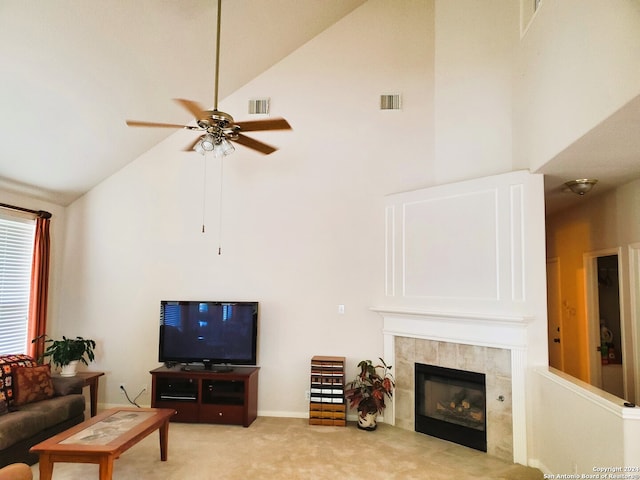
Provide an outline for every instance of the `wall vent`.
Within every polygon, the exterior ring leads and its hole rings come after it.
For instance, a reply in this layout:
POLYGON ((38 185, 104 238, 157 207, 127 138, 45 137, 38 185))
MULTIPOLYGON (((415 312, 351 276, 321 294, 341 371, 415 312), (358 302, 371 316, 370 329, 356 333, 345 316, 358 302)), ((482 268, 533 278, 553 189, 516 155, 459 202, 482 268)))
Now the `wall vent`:
POLYGON ((401 110, 401 98, 400 94, 384 94, 380 96, 380 110, 401 110))
POLYGON ((249 99, 249 105, 248 110, 249 114, 269 114, 269 108, 270 98, 262 98, 260 99, 249 99))

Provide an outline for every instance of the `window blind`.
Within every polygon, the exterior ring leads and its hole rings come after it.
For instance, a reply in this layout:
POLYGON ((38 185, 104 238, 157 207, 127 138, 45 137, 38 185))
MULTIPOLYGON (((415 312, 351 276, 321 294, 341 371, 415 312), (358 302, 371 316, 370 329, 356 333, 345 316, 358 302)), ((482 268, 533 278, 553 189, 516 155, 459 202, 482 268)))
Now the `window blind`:
POLYGON ((222 307, 222 321, 226 321, 230 320, 233 314, 233 306, 230 304, 223 304, 222 307))
POLYGON ((27 352, 28 342, 27 336, 30 290, 34 237, 35 233, 35 220, 16 217, 11 217, 0 215, 0 354, 15 354, 27 352))
POLYGON ((181 330, 182 329, 181 314, 181 306, 177 303, 167 303, 161 310, 161 316, 160 321, 162 325, 174 327, 181 330))

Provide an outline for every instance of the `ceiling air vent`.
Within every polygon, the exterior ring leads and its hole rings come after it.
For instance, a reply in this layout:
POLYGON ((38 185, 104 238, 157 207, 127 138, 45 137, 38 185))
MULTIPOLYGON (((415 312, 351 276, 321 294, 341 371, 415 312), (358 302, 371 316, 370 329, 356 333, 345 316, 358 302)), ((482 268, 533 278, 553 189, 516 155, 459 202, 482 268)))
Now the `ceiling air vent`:
POLYGON ((380 110, 401 110, 401 98, 400 94, 384 94, 380 96, 380 110))
POLYGON ((260 99, 250 99, 249 102, 249 109, 248 107, 249 114, 269 114, 269 106, 270 98, 262 98, 260 99))

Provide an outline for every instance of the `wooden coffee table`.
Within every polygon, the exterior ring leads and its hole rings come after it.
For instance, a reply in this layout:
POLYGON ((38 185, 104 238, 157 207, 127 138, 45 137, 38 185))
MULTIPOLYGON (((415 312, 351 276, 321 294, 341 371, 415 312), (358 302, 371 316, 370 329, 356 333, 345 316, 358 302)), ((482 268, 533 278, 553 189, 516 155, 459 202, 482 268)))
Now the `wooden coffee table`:
POLYGON ((79 463, 94 463, 99 465, 99 480, 111 480, 113 471, 113 462, 125 451, 155 430, 159 430, 161 461, 167 461, 169 419, 177 412, 172 409, 140 408, 115 408, 103 412, 96 416, 42 442, 32 447, 30 451, 39 454, 39 462, 40 480, 51 480, 55 462, 79 463))

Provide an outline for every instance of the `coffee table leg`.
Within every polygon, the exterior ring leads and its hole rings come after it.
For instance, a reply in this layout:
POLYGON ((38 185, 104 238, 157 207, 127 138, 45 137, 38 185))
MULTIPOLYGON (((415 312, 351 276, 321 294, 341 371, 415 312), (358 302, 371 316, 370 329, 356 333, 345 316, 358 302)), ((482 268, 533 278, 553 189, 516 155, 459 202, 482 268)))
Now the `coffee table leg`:
POLYGON ((51 480, 53 471, 54 464, 51 460, 49 455, 45 453, 41 453, 39 457, 39 475, 41 480, 51 480))
POLYGON ((169 422, 167 419, 159 428, 160 449, 161 455, 161 461, 166 461, 168 452, 168 438, 169 422))
POLYGON ((112 455, 108 455, 108 456, 100 458, 99 469, 99 480, 112 480, 113 468, 114 458, 112 455))

